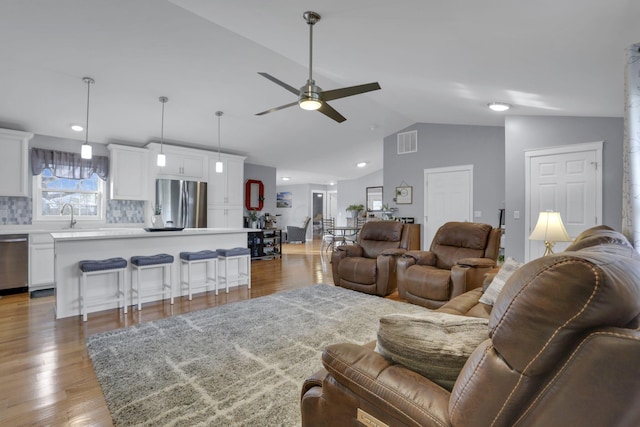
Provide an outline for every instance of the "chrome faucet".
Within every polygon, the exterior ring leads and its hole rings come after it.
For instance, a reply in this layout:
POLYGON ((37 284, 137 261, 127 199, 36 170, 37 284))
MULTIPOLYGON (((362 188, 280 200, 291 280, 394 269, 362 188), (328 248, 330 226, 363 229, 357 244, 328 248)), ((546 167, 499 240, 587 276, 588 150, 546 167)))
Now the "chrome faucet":
POLYGON ((63 215, 64 211, 64 209, 68 206, 70 209, 71 213, 71 217, 70 221, 69 228, 74 228, 75 225, 77 221, 74 218, 74 211, 73 206, 69 203, 65 203, 62 207, 60 211, 60 215, 63 215))

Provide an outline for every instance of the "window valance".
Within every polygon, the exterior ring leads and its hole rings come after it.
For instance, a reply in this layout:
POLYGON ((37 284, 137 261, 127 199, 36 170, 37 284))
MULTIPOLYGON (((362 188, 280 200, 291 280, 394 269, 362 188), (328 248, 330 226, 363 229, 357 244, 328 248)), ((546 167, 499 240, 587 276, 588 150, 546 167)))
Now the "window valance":
POLYGON ((31 169, 33 175, 40 175, 46 167, 51 170, 54 176, 61 178, 82 179, 87 179, 94 173, 103 180, 107 180, 109 172, 109 158, 105 156, 95 156, 91 159, 82 159, 79 153, 74 153, 36 148, 31 148, 31 169))

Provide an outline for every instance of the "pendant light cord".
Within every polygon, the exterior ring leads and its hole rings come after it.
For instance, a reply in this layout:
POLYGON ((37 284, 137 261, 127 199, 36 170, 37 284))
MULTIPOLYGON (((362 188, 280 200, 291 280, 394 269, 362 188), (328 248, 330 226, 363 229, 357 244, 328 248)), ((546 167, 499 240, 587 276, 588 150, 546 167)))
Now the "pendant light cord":
POLYGON ((87 77, 83 77, 83 81, 87 83, 87 94, 86 113, 85 134, 85 144, 88 144, 89 122, 90 99, 90 88, 91 84, 95 83, 94 79, 87 77))
POLYGON ((165 104, 168 100, 168 98, 164 96, 160 96, 159 100, 162 104, 161 123, 161 149, 160 153, 163 154, 163 144, 164 124, 164 116, 165 104))

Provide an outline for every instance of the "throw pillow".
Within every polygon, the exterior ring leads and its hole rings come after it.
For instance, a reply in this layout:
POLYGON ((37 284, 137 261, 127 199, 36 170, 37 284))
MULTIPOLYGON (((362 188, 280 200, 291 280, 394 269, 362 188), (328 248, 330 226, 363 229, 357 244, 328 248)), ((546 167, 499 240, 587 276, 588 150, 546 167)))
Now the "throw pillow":
POLYGON ((499 294, 507 280, 522 264, 518 262, 512 257, 508 257, 479 300, 479 302, 493 306, 499 294))
POLYGON ((391 314, 381 317, 378 330, 376 350, 385 357, 423 375, 446 389, 451 390, 467 359, 478 345, 488 338, 488 319, 462 316, 438 312, 430 312, 422 315, 391 314))

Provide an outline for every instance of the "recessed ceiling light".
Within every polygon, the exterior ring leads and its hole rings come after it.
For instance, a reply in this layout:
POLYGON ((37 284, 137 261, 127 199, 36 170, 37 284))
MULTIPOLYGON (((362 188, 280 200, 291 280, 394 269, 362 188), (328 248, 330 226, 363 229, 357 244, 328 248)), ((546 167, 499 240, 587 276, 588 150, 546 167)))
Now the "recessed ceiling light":
POLYGON ((490 109, 497 112, 501 112, 509 110, 511 107, 511 105, 507 103, 499 102, 492 102, 487 104, 490 109))
POLYGON ((330 186, 334 186, 336 184, 332 181, 330 182, 329 183, 330 186))
POLYGON ((288 181, 292 178, 288 177, 282 177, 281 179, 284 181, 288 181))
POLYGON ((71 124, 70 127, 73 131, 78 132, 82 132, 84 129, 85 128, 81 125, 77 124, 71 124))
POLYGON ((359 164, 358 162, 356 166, 359 168, 362 168, 366 166, 368 164, 365 162, 360 162, 359 164))

